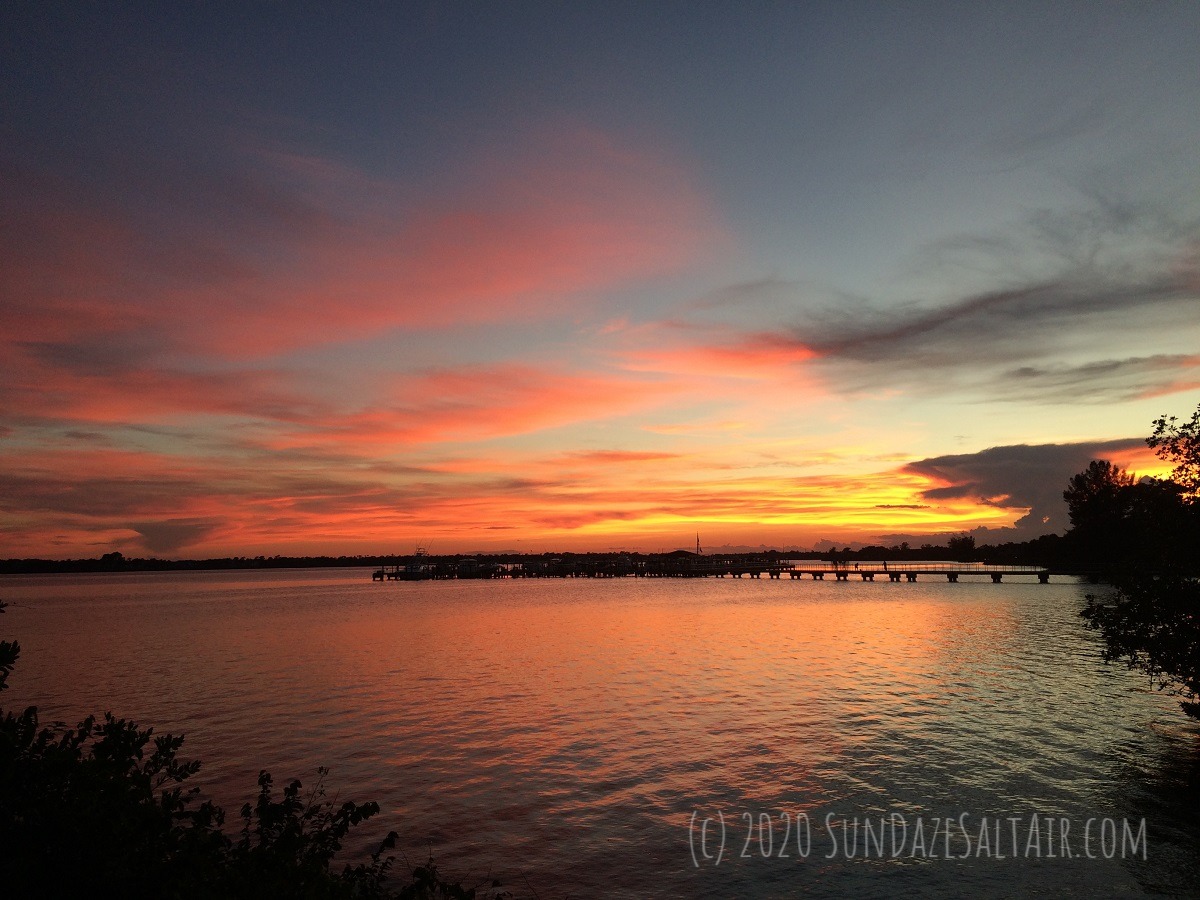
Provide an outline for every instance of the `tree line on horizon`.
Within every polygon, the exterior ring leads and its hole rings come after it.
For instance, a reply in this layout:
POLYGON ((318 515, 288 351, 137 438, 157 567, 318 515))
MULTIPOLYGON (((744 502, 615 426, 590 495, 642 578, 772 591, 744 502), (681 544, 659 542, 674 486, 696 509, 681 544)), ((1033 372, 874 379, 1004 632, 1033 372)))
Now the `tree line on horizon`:
MULTIPOLYGON (((765 550, 753 552, 722 553, 714 552, 703 555, 773 559, 905 561, 942 560, 1028 565, 1064 565, 1073 558, 1061 535, 1049 534, 1028 541, 977 545, 975 537, 969 534, 948 536, 943 543, 928 542, 915 546, 907 542, 891 545, 874 544, 825 550, 765 550)), ((39 558, 15 558, 0 560, 0 574, 62 574, 108 572, 198 571, 312 568, 379 567, 414 561, 417 555, 263 556, 244 556, 201 559, 172 559, 128 557, 118 551, 113 551, 96 558, 55 560, 39 558)), ((607 560, 620 558, 645 559, 696 555, 683 549, 666 552, 615 551, 569 551, 430 554, 420 557, 427 560, 458 562, 469 560, 506 564, 532 559, 560 558, 565 559, 607 560)))

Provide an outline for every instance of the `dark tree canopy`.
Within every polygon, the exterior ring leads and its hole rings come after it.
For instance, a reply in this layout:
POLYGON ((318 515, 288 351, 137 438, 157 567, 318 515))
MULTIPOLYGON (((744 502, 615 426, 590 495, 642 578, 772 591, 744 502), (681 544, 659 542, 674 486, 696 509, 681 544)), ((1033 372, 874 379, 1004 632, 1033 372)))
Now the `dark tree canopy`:
POLYGON ((1071 479, 1064 496, 1069 506, 1073 528, 1066 538, 1075 544, 1076 555, 1113 587, 1110 597, 1088 596, 1088 607, 1081 612, 1091 627, 1098 629, 1106 642, 1105 659, 1122 661, 1147 673, 1158 687, 1181 697, 1181 706, 1188 715, 1200 719, 1200 499, 1196 493, 1200 471, 1200 408, 1188 423, 1181 424, 1174 418, 1160 417, 1147 441, 1160 457, 1176 465, 1172 479, 1135 479, 1107 461, 1097 460, 1071 479))
POLYGON ((1093 460, 1086 470, 1072 477, 1064 494, 1073 528, 1068 536, 1076 564, 1085 572, 1112 575, 1133 569, 1158 571, 1176 567, 1192 552, 1194 515, 1180 486, 1170 479, 1136 478, 1107 460, 1093 460))
POLYGON ((976 553, 976 542, 973 536, 964 534, 964 535, 952 537, 948 540, 947 546, 952 558, 956 560, 966 562, 973 561, 976 553))
POLYGON ((1119 518, 1124 491, 1135 483, 1134 477, 1107 460, 1093 460, 1084 471, 1072 476, 1063 496, 1068 505, 1070 521, 1075 528, 1087 527, 1119 518))

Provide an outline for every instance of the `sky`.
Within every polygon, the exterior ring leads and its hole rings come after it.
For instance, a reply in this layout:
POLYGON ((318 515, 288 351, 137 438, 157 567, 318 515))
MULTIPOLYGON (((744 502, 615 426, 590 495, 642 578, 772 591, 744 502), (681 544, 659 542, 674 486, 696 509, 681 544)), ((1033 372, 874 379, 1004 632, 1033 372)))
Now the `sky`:
POLYGON ((1200 11, 1198 3, 688 3, 120 4, 6 2, 0 9, 0 557, 216 556, 635 550, 736 546, 781 548, 933 541, 964 532, 990 544, 1064 530, 1066 479, 1100 457, 1149 476, 1167 472, 1143 444, 1159 414, 1189 415, 1200 400, 1200 11))

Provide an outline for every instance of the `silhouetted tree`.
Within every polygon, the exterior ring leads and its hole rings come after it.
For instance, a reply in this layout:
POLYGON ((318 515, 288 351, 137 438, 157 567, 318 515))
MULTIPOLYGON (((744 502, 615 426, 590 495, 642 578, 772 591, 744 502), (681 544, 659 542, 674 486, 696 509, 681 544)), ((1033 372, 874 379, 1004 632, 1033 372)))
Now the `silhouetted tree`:
POLYGON ((1195 499, 1200 492, 1200 404, 1189 421, 1182 423, 1175 417, 1160 416, 1154 423, 1154 432, 1146 441, 1160 458, 1175 465, 1171 478, 1189 498, 1195 499))
POLYGON ((1124 542, 1121 557, 1125 571, 1138 570, 1160 573, 1189 568, 1196 546, 1196 515, 1200 508, 1188 503, 1183 488, 1171 479, 1143 478, 1125 491, 1121 537, 1124 542))
POLYGON ((1123 490, 1135 483, 1134 477, 1107 460, 1093 460, 1084 471, 1072 477, 1063 495, 1068 507, 1070 521, 1075 528, 1086 527, 1098 522, 1103 523, 1119 519, 1123 490))
POLYGON ((974 561, 976 550, 975 537, 965 534, 960 536, 953 537, 948 540, 947 546, 950 556, 955 560, 963 562, 974 561))
POLYGON ((1073 529, 1069 537, 1081 542, 1094 554, 1102 552, 1104 577, 1114 588, 1112 595, 1103 599, 1091 594, 1081 615, 1104 636, 1106 660, 1121 660, 1148 673, 1155 685, 1181 697, 1181 706, 1188 715, 1200 719, 1200 532, 1200 500, 1195 479, 1200 469, 1200 443, 1197 438, 1200 408, 1190 422, 1178 426, 1176 419, 1161 416, 1147 442, 1161 458, 1175 463, 1175 479, 1144 479, 1136 484, 1112 464, 1095 460, 1086 471, 1074 477, 1064 495, 1071 509, 1073 529))
POLYGON ((1123 567, 1131 535, 1129 512, 1135 480, 1133 476, 1107 460, 1093 460, 1084 471, 1072 476, 1063 494, 1073 528, 1069 536, 1079 566, 1094 571, 1103 571, 1123 567))

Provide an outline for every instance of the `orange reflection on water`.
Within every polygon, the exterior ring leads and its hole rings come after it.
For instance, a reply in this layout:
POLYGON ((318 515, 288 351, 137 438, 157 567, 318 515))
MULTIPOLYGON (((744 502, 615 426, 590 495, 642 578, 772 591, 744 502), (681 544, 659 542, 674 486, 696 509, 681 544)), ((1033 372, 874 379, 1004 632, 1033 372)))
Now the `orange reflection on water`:
POLYGON ((991 641, 1006 621, 969 605, 948 611, 941 602, 913 602, 924 586, 706 581, 692 589, 627 579, 616 582, 555 581, 381 587, 394 614, 332 621, 321 637, 333 647, 354 648, 355 665, 322 672, 338 691, 365 691, 365 705, 403 710, 398 720, 425 736, 426 748, 398 747, 397 764, 435 765, 448 743, 475 757, 483 771, 535 773, 560 786, 598 777, 610 786, 604 803, 635 802, 648 781, 657 791, 695 792, 707 783, 759 785, 765 797, 783 791, 806 794, 845 754, 878 741, 880 729, 916 729, 943 706, 944 631, 967 617, 991 641), (752 774, 766 767, 773 773, 768 783, 752 774), (464 751, 462 732, 472 735, 464 751))

